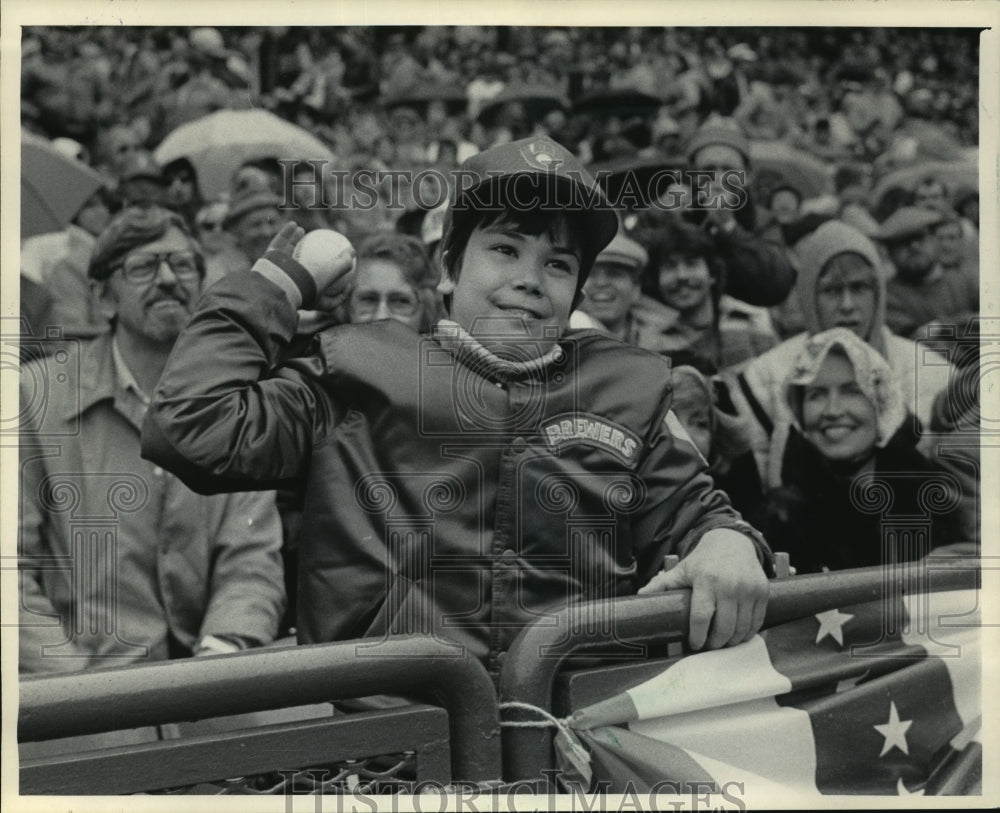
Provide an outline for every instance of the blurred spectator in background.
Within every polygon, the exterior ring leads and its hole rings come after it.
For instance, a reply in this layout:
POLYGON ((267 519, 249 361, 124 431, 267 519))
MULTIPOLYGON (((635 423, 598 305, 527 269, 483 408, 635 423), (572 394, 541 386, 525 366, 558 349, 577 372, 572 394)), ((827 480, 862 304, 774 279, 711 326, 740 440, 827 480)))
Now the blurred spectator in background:
POLYGON ((28 410, 20 433, 22 492, 19 547, 22 556, 20 663, 21 672, 71 671, 102 666, 238 651, 272 641, 285 602, 279 553, 280 529, 273 491, 206 497, 191 492, 178 479, 139 457, 139 431, 149 399, 175 340, 201 292, 204 270, 199 249, 179 215, 154 207, 125 209, 97 239, 89 268, 114 332, 72 347, 71 377, 62 381, 46 376, 43 368, 22 378, 22 398, 31 399, 30 381, 47 381, 47 410, 28 410), (71 511, 56 509, 46 494, 61 483, 72 486, 82 516, 115 514, 114 545, 101 540, 78 550, 71 511), (60 455, 42 454, 40 447, 53 432, 61 435, 60 455), (55 558, 71 564, 61 570, 43 566, 55 558))
POLYGON ((141 150, 130 154, 124 162, 118 178, 118 187, 117 192, 124 206, 146 207, 160 205, 164 199, 166 188, 162 170, 149 151, 141 150))
POLYGON ((96 155, 98 163, 98 168, 105 172, 108 176, 116 178, 120 176, 135 153, 143 149, 141 134, 133 126, 126 124, 115 124, 102 131, 98 134, 96 155))
POLYGON ((407 325, 419 333, 426 333, 444 314, 442 302, 436 287, 440 276, 419 240, 403 234, 382 233, 371 236, 359 245, 357 251, 357 263, 348 304, 348 320, 353 323, 373 321, 390 318, 407 325))
POLYGON ((718 403, 719 395, 707 377, 690 365, 680 365, 672 369, 673 399, 671 408, 709 465, 709 472, 717 486, 728 495, 733 505, 748 522, 757 527, 764 514, 763 505, 763 487, 752 450, 751 439, 744 422, 721 409, 718 403))
POLYGON ((880 238, 896 271, 895 276, 888 281, 886 322, 893 331, 902 336, 916 336, 920 328, 933 321, 962 323, 979 310, 979 288, 977 279, 959 271, 947 272, 939 262, 939 244, 933 230, 945 220, 945 216, 935 210, 918 207, 902 207, 882 223, 880 238))
POLYGON ((713 119, 699 128, 686 146, 689 168, 717 173, 711 188, 711 198, 716 200, 716 204, 689 209, 683 213, 686 220, 703 228, 712 238, 718 256, 727 269, 725 293, 749 304, 766 307, 780 304, 787 297, 795 282, 795 273, 782 247, 780 234, 773 230, 766 235, 759 230, 758 216, 751 193, 752 177, 749 142, 739 125, 731 119, 713 119), (722 174, 729 170, 743 173, 742 184, 747 197, 739 208, 722 208, 717 199, 727 195, 721 184, 722 174))
POLYGON ((783 385, 810 336, 837 327, 848 329, 887 359, 905 401, 904 407, 928 427, 935 397, 947 387, 951 368, 947 360, 927 348, 918 351, 913 341, 895 334, 885 324, 887 271, 874 244, 856 229, 839 221, 828 221, 800 240, 794 248, 800 271, 798 293, 808 330, 790 338, 771 350, 752 360, 737 375, 724 375, 724 384, 735 412, 747 422, 763 477, 773 432, 791 420, 783 393, 783 385))
POLYGON ((951 208, 945 184, 934 176, 927 176, 919 181, 914 190, 914 204, 919 207, 931 209, 943 215, 951 214, 951 208))
POLYGON ((228 109, 241 109, 248 106, 248 93, 239 94, 236 88, 245 83, 247 77, 241 77, 238 65, 241 60, 229 51, 220 32, 216 28, 201 27, 190 29, 188 36, 187 64, 188 70, 186 81, 162 99, 163 132, 170 132, 182 124, 202 117, 217 110, 228 109))
POLYGON ((624 342, 655 351, 661 341, 660 336, 676 315, 660 303, 642 292, 641 278, 648 262, 648 254, 642 246, 619 230, 612 242, 598 255, 585 287, 585 297, 579 309, 597 324, 586 323, 576 312, 571 318, 571 327, 595 327, 624 342))
POLYGON ((741 364, 775 346, 777 341, 766 310, 748 305, 722 292, 726 289, 727 268, 711 234, 671 216, 662 218, 660 230, 644 234, 650 258, 647 287, 650 294, 673 311, 675 318, 658 334, 656 346, 647 348, 670 356, 678 364, 690 364, 704 373, 711 374, 741 364))
POLYGON ((65 336, 77 338, 92 337, 107 330, 107 322, 99 313, 87 274, 88 263, 96 238, 107 226, 116 203, 113 196, 105 187, 92 194, 64 230, 35 236, 24 241, 21 246, 20 271, 22 282, 28 281, 27 291, 22 292, 22 301, 29 301, 25 294, 35 292, 38 304, 34 308, 29 303, 28 313, 33 335, 44 335, 45 326, 58 326, 65 336))
POLYGON ((771 190, 766 205, 776 223, 782 226, 786 226, 799 220, 802 197, 800 193, 795 187, 788 185, 778 185, 771 190))
POLYGON ((225 201, 214 201, 203 205, 195 216, 196 230, 199 241, 206 256, 206 266, 211 265, 211 258, 230 249, 232 240, 224 230, 224 223, 229 207, 225 201))
POLYGON ((946 272, 964 273, 978 283, 978 251, 971 252, 967 250, 966 242, 963 238, 962 224, 957 216, 953 214, 933 227, 933 232, 938 244, 938 262, 946 272))
MULTIPOLYGON (((231 238, 231 246, 210 258, 206 283, 210 285, 227 273, 249 270, 253 262, 264 254, 270 242, 290 217, 278 208, 283 203, 283 199, 266 180, 266 174, 260 173, 260 182, 241 183, 233 192, 223 223, 224 230, 231 238)), ((249 176, 250 172, 244 172, 244 177, 249 176)))
POLYGON ((921 495, 928 481, 950 492, 954 480, 943 476, 944 468, 917 452, 896 376, 880 353, 849 330, 838 328, 812 336, 795 361, 782 393, 793 419, 787 435, 776 435, 768 478, 768 519, 762 526, 775 550, 787 551, 798 573, 882 565, 919 559, 935 546, 973 541, 974 515, 969 512, 973 502, 954 492, 955 504, 946 510, 925 512, 921 495), (852 491, 858 476, 890 477, 894 513, 928 517, 931 526, 928 540, 918 534, 886 536, 880 513, 861 511, 852 491))
POLYGON ((162 172, 164 186, 163 197, 163 205, 179 213, 197 237, 196 217, 203 205, 203 201, 195 168, 187 158, 178 158, 164 165, 162 172))
POLYGON ((966 221, 978 230, 979 226, 979 194, 977 190, 965 188, 957 191, 955 198, 955 209, 961 216, 966 221))

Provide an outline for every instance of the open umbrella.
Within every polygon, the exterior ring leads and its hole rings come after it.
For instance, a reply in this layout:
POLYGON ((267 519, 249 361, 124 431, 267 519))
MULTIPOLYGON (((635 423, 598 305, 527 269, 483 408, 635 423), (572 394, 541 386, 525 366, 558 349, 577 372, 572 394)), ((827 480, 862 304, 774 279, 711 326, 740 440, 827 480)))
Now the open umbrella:
POLYGON ((653 116, 663 102, 657 97, 637 89, 622 88, 618 89, 610 88, 587 94, 573 103, 573 114, 586 114, 594 116, 608 116, 613 115, 621 117, 653 116))
POLYGON ((629 155, 615 158, 604 162, 592 164, 589 169, 601 185, 610 200, 614 203, 621 201, 623 205, 637 197, 639 206, 649 206, 654 198, 662 196, 673 181, 668 173, 672 170, 679 171, 685 169, 686 163, 684 156, 651 155, 647 156, 629 155))
POLYGON ((200 190, 207 200, 225 194, 233 172, 246 161, 267 158, 309 160, 318 159, 333 160, 331 148, 305 130, 265 110, 220 110, 181 126, 169 133, 153 154, 162 166, 180 157, 189 159, 197 171, 200 190))
POLYGON ((21 238, 64 229, 83 205, 106 182, 103 177, 86 165, 61 153, 47 139, 22 131, 21 146, 21 238))
POLYGON ((480 122, 487 126, 492 126, 506 105, 516 103, 522 107, 530 123, 536 123, 552 110, 559 109, 566 110, 569 106, 568 101, 558 89, 549 86, 532 84, 511 84, 483 105, 477 117, 480 122))
POLYGON ((834 193, 833 168, 815 156, 781 141, 759 141, 751 143, 750 156, 758 188, 763 194, 785 184, 792 187, 805 199, 813 198, 834 193))
POLYGON ((959 189, 978 189, 978 170, 977 161, 973 159, 953 162, 923 161, 891 171, 882 177, 873 188, 870 198, 873 204, 877 203, 888 190, 893 187, 912 191, 924 177, 933 177, 943 182, 953 194, 959 189))
POLYGON ((466 95, 460 88, 440 82, 423 83, 406 92, 385 99, 383 103, 386 110, 401 106, 413 107, 423 114, 428 104, 434 101, 441 101, 445 103, 449 114, 454 115, 464 110, 468 102, 466 95))

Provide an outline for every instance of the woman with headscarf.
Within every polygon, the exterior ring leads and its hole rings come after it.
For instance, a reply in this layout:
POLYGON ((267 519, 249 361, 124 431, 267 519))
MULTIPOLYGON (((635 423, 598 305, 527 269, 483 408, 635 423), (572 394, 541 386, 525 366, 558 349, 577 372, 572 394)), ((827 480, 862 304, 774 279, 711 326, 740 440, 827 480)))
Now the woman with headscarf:
POLYGON ((919 559, 938 546, 974 541, 974 500, 959 478, 917 452, 902 396, 888 362, 847 328, 835 328, 811 337, 801 349, 781 390, 792 419, 788 428, 774 434, 767 476, 767 516, 762 528, 774 550, 787 552, 798 573, 891 564, 919 559), (907 518, 907 529, 887 534, 893 515, 907 518))
POLYGON ((928 427, 935 397, 947 387, 952 368, 947 359, 927 347, 893 334, 885 324, 886 284, 887 273, 876 246, 858 230, 840 221, 832 220, 824 223, 796 243, 794 251, 799 271, 799 279, 796 287, 807 329, 751 361, 740 372, 725 374, 720 378, 730 402, 725 408, 747 419, 761 475, 765 473, 771 433, 792 419, 783 396, 783 383, 812 335, 838 327, 847 329, 885 358, 902 394, 904 407, 918 418, 922 427, 928 427))

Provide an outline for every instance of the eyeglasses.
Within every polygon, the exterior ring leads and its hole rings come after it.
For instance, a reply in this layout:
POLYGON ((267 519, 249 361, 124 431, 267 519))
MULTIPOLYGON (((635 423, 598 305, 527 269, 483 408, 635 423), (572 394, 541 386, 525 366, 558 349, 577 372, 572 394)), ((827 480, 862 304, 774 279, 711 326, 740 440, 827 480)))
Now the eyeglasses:
POLYGON ((210 220, 208 221, 202 221, 197 223, 198 229, 203 232, 208 231, 223 231, 223 221, 214 221, 210 220))
POLYGON ((373 291, 362 291, 352 296, 351 303, 354 309, 361 315, 367 316, 377 311, 383 300, 392 314, 397 316, 406 317, 412 316, 417 312, 418 302, 415 297, 397 292, 393 292, 383 295, 373 291))
POLYGON ((136 252, 128 255, 120 265, 126 279, 135 284, 142 285, 148 284, 154 280, 158 273, 162 264, 166 262, 181 283, 192 283, 203 275, 196 253, 189 251, 178 251, 164 253, 136 252))

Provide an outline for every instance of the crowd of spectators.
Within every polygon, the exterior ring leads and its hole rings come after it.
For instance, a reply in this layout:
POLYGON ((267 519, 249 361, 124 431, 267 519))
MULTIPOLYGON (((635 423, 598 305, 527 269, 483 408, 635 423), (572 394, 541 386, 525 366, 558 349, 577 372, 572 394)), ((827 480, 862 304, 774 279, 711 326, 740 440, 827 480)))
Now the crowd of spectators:
MULTIPOLYGON (((905 469, 963 484, 954 516, 936 523, 934 544, 977 542, 975 460, 937 457, 933 437, 974 427, 966 396, 979 356, 952 352, 978 313, 978 192, 936 169, 968 162, 978 146, 978 32, 958 29, 516 28, 477 27, 99 28, 24 28, 22 40, 21 125, 104 174, 107 181, 63 230, 22 242, 22 308, 39 336, 45 324, 59 324, 69 336, 106 342, 109 322, 120 354, 128 322, 104 281, 118 266, 94 261, 122 241, 121 255, 169 239, 198 253, 198 289, 252 267, 287 222, 341 231, 359 248, 353 289, 333 308, 299 312, 300 339, 334 323, 394 319, 423 334, 447 311, 436 289, 445 206, 423 207, 410 187, 396 207, 377 194, 373 207, 288 207, 281 159, 317 156, 263 155, 236 168, 223 194, 206 193, 195 162, 181 158, 161 167, 152 155, 170 132, 213 111, 267 109, 318 138, 345 172, 452 169, 482 150, 527 137, 552 138, 593 168, 656 165, 746 173, 749 195, 737 211, 641 206, 619 212, 620 234, 595 265, 573 326, 594 328, 674 360, 678 415, 734 504, 804 571, 865 565, 914 553, 880 549, 878 521, 858 515, 838 533, 830 523, 858 511, 849 491, 858 475, 905 469), (780 177, 758 184, 755 145, 775 141, 810 157, 823 167, 830 185, 817 190, 780 177), (136 209, 157 212, 159 231, 137 236, 125 228, 136 209), (878 183, 899 169, 916 169, 913 180, 875 192, 878 183), (936 355, 916 344, 937 336, 936 355)), ((290 613, 277 625, 282 596, 268 594, 266 617, 254 629, 187 625, 170 629, 169 644, 129 634, 163 658, 168 649, 204 655, 262 643, 295 628, 295 554, 302 494, 278 492, 290 613)), ((46 555, 44 511, 32 513, 32 553, 46 555)), ((184 281, 170 244, 170 291, 184 289, 184 281)), ((52 611, 39 578, 34 612, 52 611)), ((272 556, 259 568, 278 580, 272 556)), ((190 311, 191 291, 175 296, 190 311)), ((135 391, 143 401, 155 381, 135 391)))

